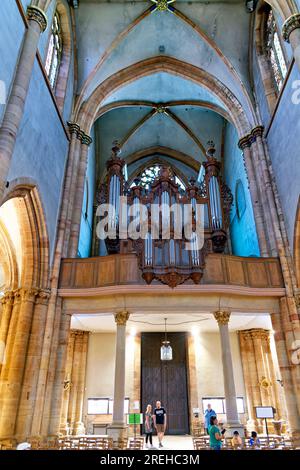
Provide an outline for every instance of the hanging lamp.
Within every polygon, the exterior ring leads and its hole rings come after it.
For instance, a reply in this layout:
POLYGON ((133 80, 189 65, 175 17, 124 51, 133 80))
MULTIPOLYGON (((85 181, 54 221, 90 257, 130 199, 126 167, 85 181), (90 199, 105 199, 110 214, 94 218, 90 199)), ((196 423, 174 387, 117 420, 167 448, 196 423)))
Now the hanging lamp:
POLYGON ((165 338, 163 342, 161 347, 160 352, 161 361, 169 361, 173 359, 173 355, 172 348, 169 341, 167 339, 167 318, 164 319, 165 323, 165 338))

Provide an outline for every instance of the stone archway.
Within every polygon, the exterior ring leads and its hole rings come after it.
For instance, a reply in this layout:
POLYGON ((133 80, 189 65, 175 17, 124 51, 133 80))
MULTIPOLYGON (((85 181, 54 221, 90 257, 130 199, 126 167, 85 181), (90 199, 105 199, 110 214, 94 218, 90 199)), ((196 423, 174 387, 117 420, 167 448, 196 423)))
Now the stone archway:
POLYGON ((0 325, 0 340, 5 349, 5 353, 0 365, 0 440, 14 443, 18 440, 26 438, 31 435, 31 423, 36 396, 36 390, 41 359, 49 296, 49 245, 44 213, 37 187, 30 184, 23 184, 19 181, 12 185, 12 189, 6 196, 0 209, 2 227, 0 241, 2 250, 6 250, 11 247, 10 259, 11 263, 10 271, 16 275, 13 281, 7 280, 6 285, 7 289, 1 299, 2 307, 2 313, 0 325), (14 224, 10 225, 13 218, 14 224))
POLYGON ((241 104, 234 94, 221 82, 215 77, 202 69, 190 64, 174 58, 166 56, 158 56, 149 59, 143 60, 124 69, 114 74, 108 78, 98 86, 87 100, 83 102, 74 119, 85 132, 89 133, 104 99, 105 99, 115 91, 139 79, 153 74, 159 72, 165 72, 191 81, 202 86, 219 98, 226 108, 237 130, 240 138, 247 134, 256 123, 250 122, 241 104))

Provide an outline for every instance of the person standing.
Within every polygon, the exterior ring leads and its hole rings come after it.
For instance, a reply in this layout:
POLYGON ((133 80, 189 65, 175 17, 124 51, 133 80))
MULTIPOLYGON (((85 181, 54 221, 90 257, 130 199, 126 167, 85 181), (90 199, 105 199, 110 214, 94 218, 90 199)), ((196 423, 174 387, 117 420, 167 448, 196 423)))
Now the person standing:
POLYGON ((162 441, 164 436, 167 424, 167 416, 165 408, 162 407, 160 401, 157 401, 156 404, 156 409, 155 407, 153 418, 154 422, 154 426, 157 432, 159 443, 159 448, 163 447, 162 441))
POLYGON ((153 427, 153 423, 152 408, 151 404, 148 404, 146 409, 145 416, 145 424, 146 442, 146 446, 149 447, 150 445, 151 449, 153 446, 152 441, 153 427), (148 443, 148 439, 149 441, 149 446, 148 443))
POLYGON ((212 416, 216 417, 217 416, 216 412, 212 409, 211 404, 208 403, 207 406, 207 410, 206 408, 204 416, 205 422, 205 430, 208 435, 209 435, 210 420, 212 416))
POLYGON ((210 420, 209 432, 210 440, 210 448, 213 450, 221 450, 222 446, 222 441, 225 433, 225 429, 221 432, 219 427, 218 426, 218 420, 216 416, 212 416, 210 420))

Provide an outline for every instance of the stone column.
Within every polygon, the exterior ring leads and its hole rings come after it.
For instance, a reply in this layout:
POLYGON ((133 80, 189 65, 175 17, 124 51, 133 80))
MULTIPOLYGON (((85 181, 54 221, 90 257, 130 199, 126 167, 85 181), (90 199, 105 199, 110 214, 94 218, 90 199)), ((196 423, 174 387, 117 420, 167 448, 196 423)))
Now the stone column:
POLYGON ((34 306, 38 290, 33 288, 25 289, 19 289, 20 295, 20 303, 18 315, 16 323, 13 326, 15 330, 11 332, 13 337, 13 343, 9 357, 9 362, 6 369, 7 375, 1 385, 1 395, 4 391, 2 402, 2 409, 0 421, 0 438, 13 438, 15 433, 16 420, 22 385, 27 350, 31 328, 34 306))
POLYGON ((79 373, 78 380, 76 401, 75 416, 74 434, 76 435, 85 434, 85 426, 83 422, 83 411, 84 397, 85 387, 86 369, 88 346, 89 332, 83 330, 82 335, 82 340, 80 368, 79 373))
POLYGON ((113 437, 114 441, 117 441, 123 438, 127 427, 124 421, 124 411, 125 389, 125 368, 126 336, 126 324, 130 314, 126 311, 122 311, 115 314, 115 321, 117 325, 116 350, 115 372, 114 389, 114 401, 112 425, 108 429, 108 434, 113 437))
POLYGON ((285 396, 289 431, 295 442, 299 447, 300 443, 300 417, 297 402, 297 394, 295 390, 292 371, 296 366, 292 363, 286 343, 286 339, 284 329, 281 318, 281 312, 276 312, 271 315, 272 325, 274 332, 274 337, 280 371, 281 373, 285 396))
POLYGON ((224 386, 226 406, 226 413, 227 425, 229 433, 227 435, 235 430, 239 430, 241 435, 243 435, 244 429, 240 422, 237 409, 236 394, 234 378, 230 341, 228 325, 230 317, 230 313, 226 311, 216 311, 214 316, 218 323, 220 335, 222 354, 222 359, 224 382, 224 386))
MULTIPOLYGON (((46 407, 45 418, 49 415, 48 433, 51 436, 56 436, 59 431, 61 418, 63 395, 64 390, 63 389, 66 370, 67 350, 69 337, 70 333, 71 315, 64 309, 63 305, 60 305, 61 312, 59 316, 55 330, 59 329, 59 333, 56 337, 56 332, 53 336, 53 341, 49 368, 50 370, 54 369, 53 377, 47 388, 47 394, 48 398, 46 407)), ((47 435, 46 426, 43 431, 43 435, 47 435)))
POLYGON ((64 190, 67 198, 63 208, 61 219, 61 226, 63 234, 63 241, 62 254, 65 258, 68 254, 68 248, 72 223, 74 201, 77 189, 76 183, 77 181, 78 167, 81 153, 82 141, 84 134, 78 125, 73 123, 68 123, 71 136, 71 144, 70 142, 67 176, 64 190))
POLYGON ((60 432, 63 434, 68 434, 70 430, 68 419, 68 410, 70 397, 71 383, 71 379, 73 363, 74 350, 75 340, 75 336, 71 330, 69 338, 67 353, 67 358, 64 383, 63 399, 60 426, 60 432))
POLYGON ((82 138, 81 152, 77 179, 75 184, 76 190, 73 210, 71 230, 70 236, 69 253, 69 257, 76 257, 77 255, 79 237, 82 209, 85 182, 88 159, 88 149, 92 142, 92 138, 83 133, 82 138))
POLYGON ((5 353, 7 341, 8 332, 14 304, 14 291, 10 291, 5 293, 5 294, 1 300, 2 308, 2 312, 0 324, 0 374, 1 372, 2 365, 5 360, 5 353))
POLYGON ((300 70, 300 12, 289 17, 285 22, 282 29, 282 35, 285 41, 289 42, 292 46, 295 62, 300 70))
POLYGON ((50 293, 48 290, 39 290, 37 294, 35 306, 33 314, 33 318, 26 358, 26 362, 22 386, 22 391, 20 399, 16 424, 16 436, 19 441, 33 437, 31 434, 31 427, 34 408, 37 397, 37 385, 41 360, 44 334, 46 321, 47 310, 50 293))
POLYGON ((21 52, 17 66, 14 80, 8 101, 0 130, 0 202, 1 202, 6 185, 10 165, 16 140, 17 133, 22 119, 27 95, 32 74, 33 67, 36 55, 41 32, 45 31, 47 27, 47 19, 45 13, 37 7, 33 6, 29 6, 27 10, 28 26, 26 30, 21 52))
POLYGON ((239 335, 241 356, 242 362, 244 381, 246 394, 247 410, 248 414, 247 427, 247 432, 257 431, 257 423, 255 411, 255 403, 259 404, 259 401, 257 401, 257 394, 253 393, 253 385, 257 385, 256 381, 253 382, 251 376, 251 364, 253 364, 252 346, 251 335, 246 331, 240 331, 239 335))
POLYGON ((252 139, 250 134, 239 140, 239 147, 243 152, 245 165, 247 173, 254 215, 260 250, 261 256, 268 256, 268 244, 266 236, 265 224, 262 209, 254 167, 251 157, 251 152, 250 148, 252 144, 252 139))

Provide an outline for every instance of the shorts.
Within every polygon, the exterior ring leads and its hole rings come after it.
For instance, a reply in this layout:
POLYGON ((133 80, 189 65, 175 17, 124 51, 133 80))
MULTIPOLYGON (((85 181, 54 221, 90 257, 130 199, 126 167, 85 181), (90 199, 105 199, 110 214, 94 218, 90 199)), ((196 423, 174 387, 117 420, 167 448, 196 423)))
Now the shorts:
POLYGON ((163 433, 165 430, 165 425, 163 424, 156 424, 157 432, 158 433, 163 433))

